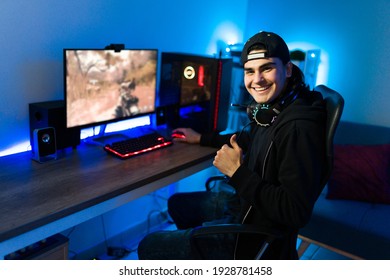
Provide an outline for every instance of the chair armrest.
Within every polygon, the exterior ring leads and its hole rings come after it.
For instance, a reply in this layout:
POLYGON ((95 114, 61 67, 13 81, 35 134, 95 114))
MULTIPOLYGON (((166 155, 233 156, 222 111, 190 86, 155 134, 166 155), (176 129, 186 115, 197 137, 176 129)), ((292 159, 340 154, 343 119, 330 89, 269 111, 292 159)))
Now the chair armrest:
POLYGON ((240 224, 218 224, 220 225, 201 226, 193 229, 191 235, 191 243, 193 247, 197 252, 201 259, 202 258, 202 254, 197 244, 196 239, 200 237, 215 234, 237 234, 241 233, 250 234, 258 234, 264 236, 264 243, 258 253, 255 259, 260 259, 263 254, 268 247, 275 239, 281 238, 285 235, 283 232, 275 229, 271 229, 266 227, 262 227, 254 225, 240 224))
POLYGON ((218 176, 213 176, 208 178, 205 183, 205 187, 207 191, 211 191, 212 187, 211 188, 211 183, 214 183, 216 181, 227 181, 227 177, 224 175, 216 175, 218 176))
POLYGON ((192 230, 192 237, 195 238, 211 234, 221 234, 238 233, 257 234, 261 234, 269 237, 275 239, 280 238, 284 235, 282 231, 254 225, 240 224, 217 224, 219 225, 201 226, 197 227, 192 230))

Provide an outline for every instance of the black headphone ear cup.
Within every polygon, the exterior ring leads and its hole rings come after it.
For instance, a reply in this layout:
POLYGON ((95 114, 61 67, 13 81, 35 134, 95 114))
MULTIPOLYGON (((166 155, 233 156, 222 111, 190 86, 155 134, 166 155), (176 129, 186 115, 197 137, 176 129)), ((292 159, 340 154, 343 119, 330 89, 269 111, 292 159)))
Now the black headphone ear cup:
POLYGON ((270 106, 266 104, 259 104, 255 102, 250 103, 247 108, 247 112, 249 119, 252 121, 256 121, 257 125, 264 126, 270 126, 275 120, 280 111, 276 110, 275 111, 275 106, 270 106))
POLYGON ((258 125, 263 126, 270 126, 275 120, 278 115, 277 111, 275 111, 273 107, 266 107, 262 106, 256 111, 254 115, 254 119, 258 125))
POLYGON ((277 103, 271 106, 267 104, 259 104, 253 101, 247 106, 247 112, 248 116, 251 121, 256 121, 257 125, 264 126, 268 126, 272 125, 284 107, 285 107, 294 101, 298 97, 298 93, 292 91, 285 97, 277 103))

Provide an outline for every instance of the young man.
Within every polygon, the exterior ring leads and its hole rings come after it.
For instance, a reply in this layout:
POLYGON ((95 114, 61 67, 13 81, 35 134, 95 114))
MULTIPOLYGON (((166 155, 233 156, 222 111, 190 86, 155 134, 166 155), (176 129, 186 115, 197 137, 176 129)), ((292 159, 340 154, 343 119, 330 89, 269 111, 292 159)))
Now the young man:
MULTIPOLYGON (((241 62, 244 68, 244 80, 246 89, 253 98, 253 103, 247 108, 251 123, 236 135, 220 135, 216 133, 201 135, 189 128, 178 128, 187 137, 176 140, 194 144, 208 145, 220 148, 212 164, 228 177, 228 184, 234 188, 234 193, 197 192, 175 194, 168 200, 168 210, 179 230, 171 232, 159 232, 148 235, 141 242, 138 249, 139 259, 191 259, 197 257, 189 241, 192 228, 201 225, 233 222, 257 225, 279 230, 284 233, 284 237, 273 242, 264 255, 265 259, 297 259, 296 244, 298 230, 308 222, 315 202, 323 187, 321 181, 325 172, 325 125, 326 117, 324 103, 320 94, 309 90, 305 85, 302 72, 291 62, 288 47, 282 38, 271 32, 261 32, 256 34, 246 42, 241 55, 241 62)), ((240 234, 237 238, 231 235, 223 236, 212 236, 201 240, 201 245, 204 255, 209 259, 253 259, 257 252, 261 243, 261 236, 240 234)))

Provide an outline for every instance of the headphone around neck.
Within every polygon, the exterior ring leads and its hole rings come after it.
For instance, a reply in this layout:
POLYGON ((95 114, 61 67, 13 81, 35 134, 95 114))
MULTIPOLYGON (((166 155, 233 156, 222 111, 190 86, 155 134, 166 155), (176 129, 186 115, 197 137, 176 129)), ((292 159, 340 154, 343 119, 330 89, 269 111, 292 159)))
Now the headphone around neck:
POLYGON ((292 91, 277 102, 271 105, 269 104, 260 104, 253 101, 247 106, 247 112, 248 116, 251 121, 255 121, 257 125, 265 127, 271 126, 275 121, 282 110, 290 104, 297 98, 298 94, 296 91, 292 91))

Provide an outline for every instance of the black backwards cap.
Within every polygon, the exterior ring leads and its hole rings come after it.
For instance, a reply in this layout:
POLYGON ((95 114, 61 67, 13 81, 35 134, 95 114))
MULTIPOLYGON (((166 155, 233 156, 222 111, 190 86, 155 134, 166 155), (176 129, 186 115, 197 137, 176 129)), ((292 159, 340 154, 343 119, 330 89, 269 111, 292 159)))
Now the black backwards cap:
POLYGON ((290 61, 290 55, 288 47, 284 40, 280 36, 276 34, 271 32, 261 31, 250 38, 245 44, 243 50, 241 54, 241 62, 243 66, 247 61, 256 59, 276 57, 280 59, 285 64, 290 61), (265 52, 261 52, 253 54, 249 54, 251 48, 256 45, 264 46, 265 52))

